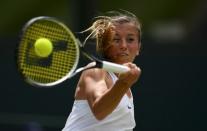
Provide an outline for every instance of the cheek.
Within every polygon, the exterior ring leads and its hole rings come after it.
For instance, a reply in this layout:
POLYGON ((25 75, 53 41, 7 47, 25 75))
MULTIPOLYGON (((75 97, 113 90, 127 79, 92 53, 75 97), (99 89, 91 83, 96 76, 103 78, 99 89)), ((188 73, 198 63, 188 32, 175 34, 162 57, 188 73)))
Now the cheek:
POLYGON ((105 49, 103 53, 104 55, 104 57, 109 58, 109 55, 110 57, 113 52, 110 48, 106 48, 108 49, 105 49))
POLYGON ((111 48, 107 48, 109 49, 105 52, 107 56, 111 57, 115 55, 117 51, 117 49, 114 49, 112 46, 111 48))
POLYGON ((133 54, 137 54, 139 52, 139 48, 138 43, 137 45, 131 46, 130 45, 129 51, 133 54))

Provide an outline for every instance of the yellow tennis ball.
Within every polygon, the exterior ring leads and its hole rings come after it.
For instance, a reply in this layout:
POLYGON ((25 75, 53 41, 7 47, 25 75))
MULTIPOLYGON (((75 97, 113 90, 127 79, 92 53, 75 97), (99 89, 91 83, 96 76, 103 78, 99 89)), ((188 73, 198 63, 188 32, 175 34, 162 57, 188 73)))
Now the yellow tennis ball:
POLYGON ((39 38, 39 40, 38 38, 34 44, 35 54, 36 52, 37 56, 42 57, 47 57, 51 54, 53 49, 53 45, 51 41, 49 39, 45 38, 39 38))

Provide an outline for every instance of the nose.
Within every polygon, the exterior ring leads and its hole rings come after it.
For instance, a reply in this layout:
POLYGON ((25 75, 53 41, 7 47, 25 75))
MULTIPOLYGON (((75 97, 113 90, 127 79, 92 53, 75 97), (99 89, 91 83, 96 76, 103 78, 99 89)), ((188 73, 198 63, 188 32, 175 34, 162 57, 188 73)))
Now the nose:
POLYGON ((127 47, 127 42, 124 40, 122 40, 120 44, 120 48, 122 49, 126 49, 127 47))

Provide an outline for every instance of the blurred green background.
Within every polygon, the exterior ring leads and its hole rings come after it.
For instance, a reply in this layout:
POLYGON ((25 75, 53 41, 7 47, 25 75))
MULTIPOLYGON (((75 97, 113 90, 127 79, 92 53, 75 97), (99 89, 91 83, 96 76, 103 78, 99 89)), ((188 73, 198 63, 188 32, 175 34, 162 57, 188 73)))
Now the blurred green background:
POLYGON ((71 28, 73 32, 78 32, 83 30, 89 26, 93 17, 98 15, 107 11, 122 9, 132 12, 139 18, 143 26, 142 50, 140 55, 135 62, 142 70, 142 74, 141 78, 133 88, 135 108, 135 114, 137 125, 135 131, 173 131, 194 130, 199 131, 207 129, 206 125, 207 109, 206 101, 207 87, 206 81, 207 53, 207 30, 207 0, 123 0, 86 0, 53 0, 0 0, 0 43, 1 53, 0 58, 1 62, 0 67, 1 78, 0 105, 0 131, 60 131, 63 127, 73 104, 73 96, 78 76, 54 88, 48 89, 35 88, 25 83, 20 77, 16 70, 15 55, 15 49, 18 43, 20 32, 25 23, 30 19, 37 16, 50 16, 58 18, 71 28))

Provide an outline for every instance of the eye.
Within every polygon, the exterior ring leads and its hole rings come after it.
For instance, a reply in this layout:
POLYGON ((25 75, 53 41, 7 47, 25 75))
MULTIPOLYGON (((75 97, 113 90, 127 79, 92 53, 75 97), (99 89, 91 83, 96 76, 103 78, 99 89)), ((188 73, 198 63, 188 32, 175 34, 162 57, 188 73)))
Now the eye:
POLYGON ((127 38, 127 42, 130 43, 134 42, 135 40, 135 38, 127 38))
POLYGON ((115 38, 114 37, 113 42, 118 43, 119 43, 120 39, 121 38, 115 38))

